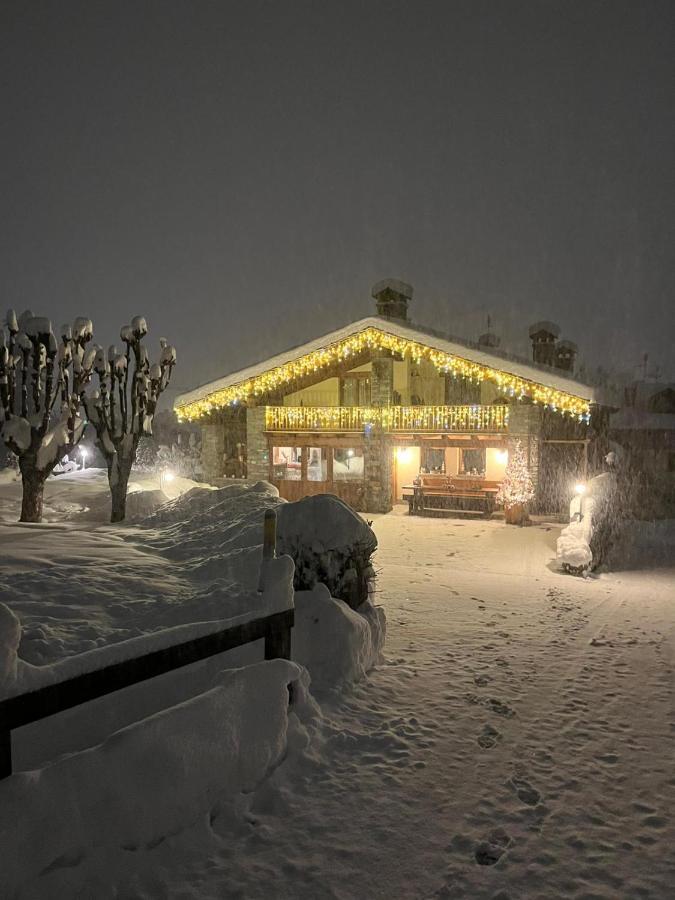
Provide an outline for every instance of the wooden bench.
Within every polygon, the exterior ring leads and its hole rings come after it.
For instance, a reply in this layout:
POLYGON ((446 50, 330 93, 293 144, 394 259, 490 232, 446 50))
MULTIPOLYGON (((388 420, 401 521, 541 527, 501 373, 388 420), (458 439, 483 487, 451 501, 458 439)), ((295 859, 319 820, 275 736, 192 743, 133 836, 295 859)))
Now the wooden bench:
POLYGON ((429 513, 444 513, 489 516, 494 509, 494 499, 500 483, 475 477, 453 476, 438 474, 420 474, 413 484, 403 488, 403 497, 409 501, 409 514, 414 515, 429 513))

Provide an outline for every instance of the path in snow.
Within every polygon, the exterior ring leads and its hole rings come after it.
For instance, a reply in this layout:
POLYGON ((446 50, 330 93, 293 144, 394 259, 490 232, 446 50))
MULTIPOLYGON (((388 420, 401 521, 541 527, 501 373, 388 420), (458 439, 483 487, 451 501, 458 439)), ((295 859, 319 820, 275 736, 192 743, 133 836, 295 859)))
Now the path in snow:
POLYGON ((421 519, 395 514, 376 518, 380 597, 388 616, 387 664, 338 704, 323 701, 325 719, 305 759, 294 756, 236 810, 214 809, 210 817, 148 851, 106 856, 105 874, 98 883, 94 859, 85 876, 87 889, 118 897, 364 898, 585 898, 671 898, 675 875, 674 669, 675 653, 673 570, 607 575, 587 582, 549 570, 558 529, 539 525, 522 531, 499 523, 421 519))

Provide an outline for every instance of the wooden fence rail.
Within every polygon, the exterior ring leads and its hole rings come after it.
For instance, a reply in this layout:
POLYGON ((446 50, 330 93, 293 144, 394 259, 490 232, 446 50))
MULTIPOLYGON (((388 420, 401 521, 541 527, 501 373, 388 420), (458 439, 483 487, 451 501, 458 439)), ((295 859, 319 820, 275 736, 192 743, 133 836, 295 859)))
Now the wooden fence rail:
POLYGON ((143 656, 122 661, 78 676, 0 701, 0 780, 12 774, 11 731, 73 707, 254 641, 264 639, 264 656, 266 660, 277 658, 290 659, 291 643, 291 629, 294 623, 294 609, 285 610, 151 652, 143 656))

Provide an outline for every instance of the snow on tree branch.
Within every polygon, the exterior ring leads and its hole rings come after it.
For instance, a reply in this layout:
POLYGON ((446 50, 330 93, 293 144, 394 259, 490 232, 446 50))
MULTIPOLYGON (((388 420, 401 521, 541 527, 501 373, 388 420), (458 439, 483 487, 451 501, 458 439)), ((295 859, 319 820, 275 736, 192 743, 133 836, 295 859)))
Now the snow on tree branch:
POLYGON ((106 351, 100 346, 94 347, 91 364, 98 380, 98 390, 84 399, 87 414, 97 433, 97 443, 106 460, 113 504, 112 521, 121 521, 124 517, 127 484, 141 435, 152 435, 152 421, 159 398, 169 383, 176 360, 176 351, 164 338, 160 340, 159 362, 151 364, 146 348, 142 342, 148 331, 145 317, 137 316, 120 330, 120 338, 125 347, 120 353, 114 344, 106 351))
POLYGON ((77 318, 72 328, 64 325, 57 342, 49 318, 34 315, 31 310, 24 311, 18 319, 14 310, 8 310, 4 328, 0 328, 0 437, 8 448, 18 456, 23 483, 22 521, 40 521, 44 481, 59 460, 73 449, 82 437, 84 422, 78 413, 83 402, 85 389, 90 379, 93 358, 86 346, 93 336, 92 321, 87 318, 77 318))

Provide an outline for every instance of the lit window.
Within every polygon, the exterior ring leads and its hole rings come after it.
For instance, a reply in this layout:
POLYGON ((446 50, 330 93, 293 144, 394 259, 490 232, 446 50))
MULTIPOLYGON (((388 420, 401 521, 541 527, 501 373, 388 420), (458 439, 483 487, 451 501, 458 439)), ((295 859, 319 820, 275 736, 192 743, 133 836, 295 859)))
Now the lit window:
POLYGON ((484 476, 486 469, 486 454, 485 449, 462 449, 460 457, 460 474, 478 476, 484 476))
POLYGON ((320 448, 312 447, 308 449, 307 476, 307 481, 323 482, 327 480, 327 452, 326 448, 320 448))
POLYGON ((361 480, 364 476, 364 458, 362 449, 352 448, 335 448, 333 462, 333 481, 361 480))
POLYGON ((275 480, 301 480, 302 474, 302 447, 273 447, 273 476, 275 480))

